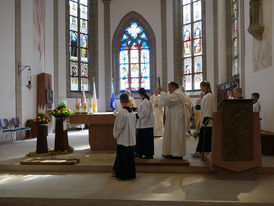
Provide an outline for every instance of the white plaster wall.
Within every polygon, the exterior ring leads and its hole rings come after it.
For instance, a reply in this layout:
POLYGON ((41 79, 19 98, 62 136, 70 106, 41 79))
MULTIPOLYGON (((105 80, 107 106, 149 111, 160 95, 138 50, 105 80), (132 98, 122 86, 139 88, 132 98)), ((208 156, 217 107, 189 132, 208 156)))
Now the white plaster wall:
POLYGON ((16 102, 15 93, 15 74, 16 70, 15 59, 15 0, 10 0, 8 1, 1 1, 0 14, 0 45, 1 45, 0 50, 0 73, 1 71, 0 80, 0 97, 1 95, 0 102, 0 118, 5 118, 10 119, 15 116, 16 111, 16 107, 15 102, 16 102))
MULTIPOLYGON (((245 97, 250 99, 251 93, 255 92, 259 92, 261 96, 260 98, 261 106, 262 106, 261 115, 262 120, 261 123, 261 128, 264 130, 268 130, 274 132, 274 109, 273 104, 274 106, 273 86, 274 70, 273 66, 253 73, 252 66, 252 46, 253 38, 247 31, 249 24, 249 2, 245 0, 245 41, 246 39, 245 46, 245 83, 246 81, 245 90, 245 97)), ((273 48, 274 48, 273 41, 273 31, 272 34, 272 60, 274 55, 273 48)), ((271 0, 265 0, 272 2, 272 12, 274 9, 274 4, 271 0)), ((274 16, 272 14, 272 27, 273 29, 274 16)))
POLYGON ((45 68, 43 65, 42 60, 40 60, 39 53, 34 46, 33 39, 33 0, 22 0, 21 3, 21 40, 21 45, 22 65, 30 65, 31 69, 32 79, 32 84, 33 88, 29 89, 25 86, 27 82, 27 72, 25 71, 21 72, 22 78, 22 121, 23 125, 28 119, 32 119, 36 116, 37 96, 37 75, 43 72, 51 74, 53 80, 53 0, 46 0, 46 8, 45 39, 45 68))

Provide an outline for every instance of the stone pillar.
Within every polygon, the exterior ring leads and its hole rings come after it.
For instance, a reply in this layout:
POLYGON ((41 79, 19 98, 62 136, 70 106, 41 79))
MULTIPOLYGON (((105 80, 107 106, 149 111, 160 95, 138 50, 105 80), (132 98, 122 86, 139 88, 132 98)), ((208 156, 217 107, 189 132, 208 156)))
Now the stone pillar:
POLYGON ((219 75, 218 84, 223 83, 227 81, 227 78, 226 73, 227 75, 226 66, 226 0, 219 0, 218 3, 218 49, 219 53, 218 58, 218 65, 219 75))
MULTIPOLYGON (((161 24, 162 42, 162 79, 162 83, 161 83, 163 88, 166 88, 168 83, 167 80, 167 19, 166 4, 167 4, 166 0, 161 0, 161 24)), ((155 87, 158 87, 157 83, 156 84, 157 86, 155 87)))
POLYGON ((111 79, 112 75, 111 71, 112 71, 111 67, 111 63, 110 44, 111 44, 110 39, 110 0, 103 0, 104 4, 104 47, 105 65, 105 100, 106 110, 110 109, 109 107, 109 103, 111 95, 111 79))

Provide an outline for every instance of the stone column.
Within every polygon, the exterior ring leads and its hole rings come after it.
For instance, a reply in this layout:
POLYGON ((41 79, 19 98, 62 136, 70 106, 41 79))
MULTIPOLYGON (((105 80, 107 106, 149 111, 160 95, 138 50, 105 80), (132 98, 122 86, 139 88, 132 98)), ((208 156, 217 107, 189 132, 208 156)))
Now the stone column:
POLYGON ((15 85, 16 105, 16 118, 17 116, 22 124, 22 91, 21 78, 21 74, 18 73, 18 67, 19 63, 21 66, 21 1, 19 0, 15 0, 15 85))
MULTIPOLYGON (((167 19, 166 4, 166 0, 161 0, 161 24, 162 42, 162 79, 162 83, 161 83, 163 88, 166 88, 168 83, 167 80, 167 19)), ((158 88, 158 84, 156 82, 156 84, 158 88)))
POLYGON ((110 110, 109 105, 111 94, 111 79, 112 75, 111 71, 111 66, 110 41, 110 0, 103 0, 104 4, 104 47, 105 65, 105 100, 106 110, 110 110))
POLYGON ((226 0, 218 0, 218 49, 219 53, 218 58, 218 67, 219 73, 218 84, 223 83, 227 81, 226 70, 226 0))

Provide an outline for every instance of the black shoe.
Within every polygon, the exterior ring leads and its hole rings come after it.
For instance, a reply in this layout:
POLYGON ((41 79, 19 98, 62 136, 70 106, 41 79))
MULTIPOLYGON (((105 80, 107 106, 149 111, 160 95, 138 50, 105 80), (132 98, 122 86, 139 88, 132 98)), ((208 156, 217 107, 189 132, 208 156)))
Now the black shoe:
POLYGON ((161 155, 166 159, 172 159, 173 156, 171 155, 161 155))
POLYGON ((135 157, 138 158, 143 158, 143 155, 142 155, 135 153, 135 157))
POLYGON ((144 156, 143 159, 153 159, 153 156, 144 156))
POLYGON ((179 156, 173 156, 172 160, 173 159, 178 160, 183 160, 183 157, 179 156))

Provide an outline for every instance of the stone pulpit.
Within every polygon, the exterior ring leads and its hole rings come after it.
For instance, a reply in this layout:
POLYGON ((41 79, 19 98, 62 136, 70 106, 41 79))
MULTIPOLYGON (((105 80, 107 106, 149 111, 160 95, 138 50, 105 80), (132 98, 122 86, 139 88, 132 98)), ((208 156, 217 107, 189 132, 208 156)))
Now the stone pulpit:
POLYGON ((262 163, 261 148, 259 114, 253 112, 253 107, 252 100, 248 99, 232 99, 230 100, 224 100, 219 106, 219 111, 214 114, 212 137, 212 149, 211 156, 208 157, 208 161, 210 169, 216 172, 219 177, 231 179, 247 179, 254 178, 256 168, 260 167, 262 163))

